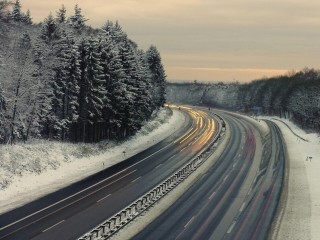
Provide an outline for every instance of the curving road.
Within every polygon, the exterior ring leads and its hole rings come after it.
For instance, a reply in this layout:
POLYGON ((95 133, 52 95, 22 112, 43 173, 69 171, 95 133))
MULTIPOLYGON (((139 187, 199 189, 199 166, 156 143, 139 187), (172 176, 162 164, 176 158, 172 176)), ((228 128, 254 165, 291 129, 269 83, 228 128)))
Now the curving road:
POLYGON ((24 206, 3 214, 0 217, 0 239, 74 239, 82 235, 135 200, 161 182, 195 156, 215 135, 217 124, 212 114, 198 109, 193 109, 186 107, 181 107, 181 111, 185 113, 188 119, 180 130, 174 133, 169 137, 150 148, 132 157, 127 160, 68 187, 37 200, 24 206))
POLYGON ((212 239, 216 240, 223 239, 266 239, 271 226, 273 216, 276 209, 281 190, 284 166, 284 147, 280 132, 277 126, 271 122, 267 122, 270 131, 267 135, 258 131, 256 125, 236 115, 223 112, 218 112, 228 124, 228 129, 232 134, 225 150, 215 165, 193 185, 169 208, 159 217, 132 239, 212 239))

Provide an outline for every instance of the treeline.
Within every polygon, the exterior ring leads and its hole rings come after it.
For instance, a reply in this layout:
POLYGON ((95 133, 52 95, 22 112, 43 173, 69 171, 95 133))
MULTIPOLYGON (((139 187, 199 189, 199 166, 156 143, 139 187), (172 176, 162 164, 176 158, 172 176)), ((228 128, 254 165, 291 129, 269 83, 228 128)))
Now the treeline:
POLYGON ((247 112, 252 111, 260 111, 264 114, 269 115, 276 115, 280 117, 289 118, 293 120, 304 128, 312 128, 320 132, 320 71, 312 69, 305 69, 296 73, 290 73, 286 75, 260 80, 254 81, 248 84, 241 85, 239 89, 239 108, 247 112))
POLYGON ((320 130, 320 71, 306 68, 298 72, 292 72, 285 75, 256 80, 246 84, 241 84, 238 82, 226 84, 228 83, 185 83, 181 84, 173 83, 169 83, 167 87, 167 96, 169 102, 190 104, 211 106, 217 108, 239 111, 251 114, 261 114, 291 119, 304 128, 314 129, 319 132, 320 130))
POLYGON ((86 25, 87 19, 82 15, 81 8, 75 6, 73 15, 67 17, 64 5, 57 11, 55 17, 51 14, 41 23, 36 25, 32 23, 30 12, 22 13, 20 2, 16 0, 12 7, 7 1, 0 1, 0 123, 0 143, 12 143, 17 140, 27 140, 30 136, 42 138, 56 139, 77 142, 95 142, 105 139, 123 139, 135 133, 152 114, 156 110, 165 103, 165 73, 157 47, 152 46, 145 52, 138 48, 137 44, 130 40, 117 22, 107 21, 101 29, 95 29, 86 25))

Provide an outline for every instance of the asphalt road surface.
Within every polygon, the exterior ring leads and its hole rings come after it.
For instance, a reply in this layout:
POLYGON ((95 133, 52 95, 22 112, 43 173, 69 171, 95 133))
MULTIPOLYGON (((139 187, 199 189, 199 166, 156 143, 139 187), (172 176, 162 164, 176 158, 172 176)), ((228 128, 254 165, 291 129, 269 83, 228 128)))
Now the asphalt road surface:
POLYGON ((84 234, 135 200, 161 182, 195 156, 215 136, 217 123, 212 114, 202 110, 185 107, 180 108, 188 117, 182 128, 174 133, 169 137, 150 148, 132 157, 127 160, 83 180, 35 201, 11 211, 0 215, 0 239, 43 239, 47 240, 54 239, 74 239, 84 234))
POLYGON ((175 203, 132 239, 162 239, 192 239, 199 240, 212 239, 216 240, 223 239, 266 239, 275 213, 281 190, 284 167, 284 147, 280 131, 276 125, 267 121, 270 131, 269 135, 262 135, 255 125, 236 115, 221 112, 219 113, 228 124, 231 137, 224 152, 214 166, 183 194, 175 203))

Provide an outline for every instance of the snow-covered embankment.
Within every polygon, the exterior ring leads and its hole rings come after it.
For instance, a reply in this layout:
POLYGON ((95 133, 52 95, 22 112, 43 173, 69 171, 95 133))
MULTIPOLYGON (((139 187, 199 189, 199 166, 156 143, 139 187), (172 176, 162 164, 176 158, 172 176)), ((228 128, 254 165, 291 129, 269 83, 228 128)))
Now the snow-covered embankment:
POLYGON ((314 133, 308 134, 289 121, 281 119, 281 121, 271 118, 279 126, 283 135, 288 151, 288 158, 286 165, 288 175, 286 181, 284 192, 284 202, 281 203, 281 210, 278 219, 275 220, 275 230, 270 239, 310 240, 309 239, 315 240, 320 239, 320 190, 319 186, 320 180, 320 142, 319 135, 314 133))
POLYGON ((36 140, 27 144, 19 144, 11 146, 0 146, 0 214, 71 184, 117 163, 151 146, 169 136, 183 124, 185 117, 181 112, 173 110, 172 116, 170 111, 163 108, 153 120, 149 122, 133 137, 129 140, 119 144, 112 142, 103 142, 96 144, 78 144, 64 143, 52 141, 42 141, 36 140), (123 151, 126 152, 124 157, 123 151))

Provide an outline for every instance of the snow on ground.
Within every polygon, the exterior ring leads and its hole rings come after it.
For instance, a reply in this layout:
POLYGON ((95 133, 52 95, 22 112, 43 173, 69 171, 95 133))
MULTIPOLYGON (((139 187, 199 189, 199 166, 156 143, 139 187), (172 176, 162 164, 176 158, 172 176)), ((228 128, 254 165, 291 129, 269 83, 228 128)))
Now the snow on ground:
POLYGON ((132 138, 120 144, 112 142, 103 142, 96 144, 78 144, 64 143, 53 141, 43 141, 35 140, 27 144, 18 144, 11 146, 0 146, 0 213, 2 213, 22 205, 33 200, 71 184, 117 163, 151 146, 167 137, 180 128, 185 120, 185 116, 181 112, 174 110, 171 117, 171 111, 163 108, 152 121, 147 122, 145 126, 132 138), (123 151, 126 152, 124 157, 123 151))
POLYGON ((280 128, 284 137, 287 147, 289 158, 289 162, 286 167, 289 167, 289 172, 287 192, 287 201, 284 205, 283 214, 278 221, 278 228, 272 239, 288 239, 293 240, 297 239, 312 240, 320 239, 320 230, 319 226, 320 222, 320 189, 319 185, 320 181, 320 136, 314 133, 308 134, 294 124, 287 120, 271 118, 280 128), (306 140, 308 141, 302 141, 298 136, 306 140))

